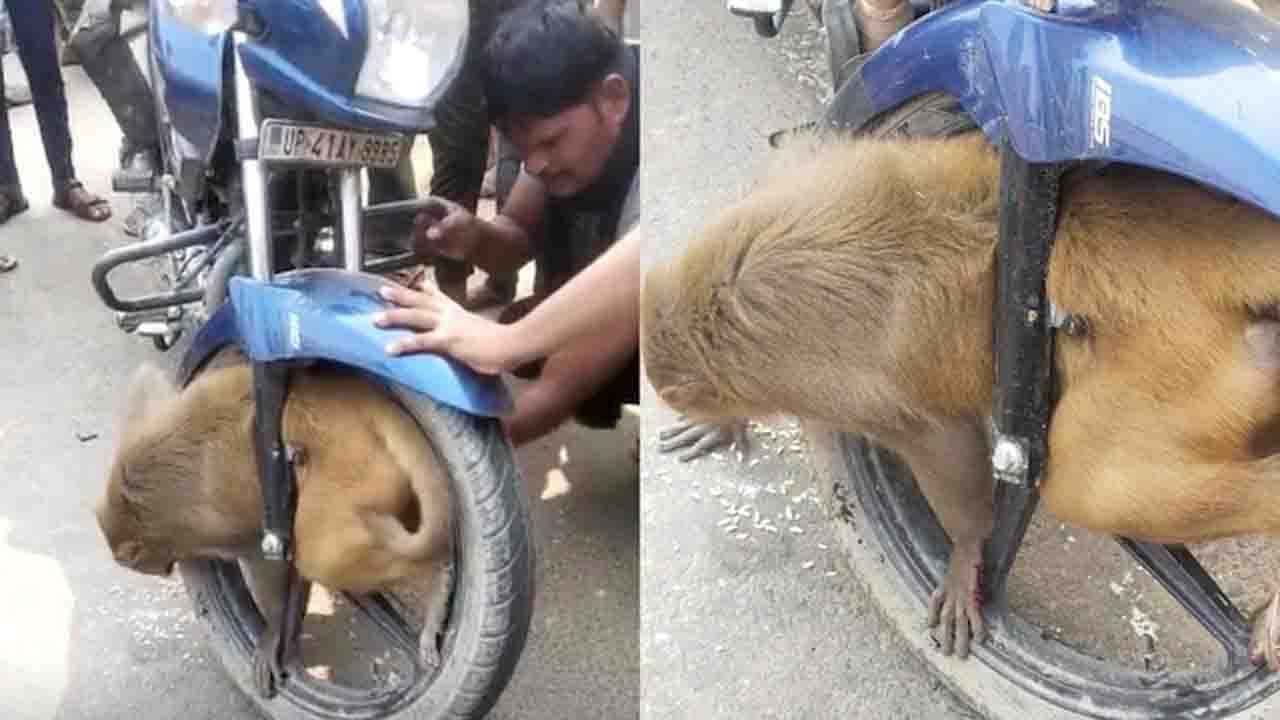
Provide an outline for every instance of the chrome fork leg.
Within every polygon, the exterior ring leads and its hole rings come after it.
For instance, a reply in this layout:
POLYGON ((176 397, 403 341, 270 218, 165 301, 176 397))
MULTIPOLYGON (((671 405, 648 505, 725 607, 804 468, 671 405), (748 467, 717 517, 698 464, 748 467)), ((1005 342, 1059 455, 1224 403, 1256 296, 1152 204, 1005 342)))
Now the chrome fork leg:
POLYGON ((341 213, 341 235, 343 266, 346 271, 357 272, 363 270, 363 219, 361 169, 357 168, 345 168, 339 171, 339 194, 341 213))
MULTIPOLYGON (((256 159, 241 160, 241 172, 248 238, 250 275, 255 279, 263 282, 271 280, 273 264, 270 219, 267 192, 267 172, 260 160, 256 159)), ((243 33, 236 32, 234 36, 233 55, 234 88, 236 101, 237 138, 241 141, 252 141, 258 138, 259 113, 252 85, 245 71, 240 54, 241 47, 245 41, 243 33)))

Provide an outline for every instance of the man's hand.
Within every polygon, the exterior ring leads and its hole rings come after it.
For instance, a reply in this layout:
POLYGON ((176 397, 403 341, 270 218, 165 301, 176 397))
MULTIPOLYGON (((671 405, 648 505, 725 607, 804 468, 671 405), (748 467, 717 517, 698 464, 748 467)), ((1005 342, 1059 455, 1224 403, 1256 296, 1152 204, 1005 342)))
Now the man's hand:
POLYGON ((390 344, 386 352, 395 355, 420 352, 431 352, 447 354, 481 373, 496 374, 517 366, 523 359, 514 355, 510 350, 512 343, 505 338, 510 326, 501 325, 467 311, 434 287, 425 284, 422 292, 390 285, 380 288, 381 297, 398 306, 375 316, 374 323, 379 327, 405 327, 423 332, 390 344))
POLYGON ((432 197, 433 205, 415 216, 413 237, 419 249, 455 260, 468 260, 479 243, 480 232, 479 221, 474 214, 455 202, 439 197, 432 197))
POLYGON ((688 447, 689 449, 677 457, 682 462, 687 462, 705 455, 724 446, 736 446, 743 459, 749 454, 749 447, 745 420, 724 424, 696 423, 682 416, 678 422, 660 431, 658 451, 665 454, 688 447))

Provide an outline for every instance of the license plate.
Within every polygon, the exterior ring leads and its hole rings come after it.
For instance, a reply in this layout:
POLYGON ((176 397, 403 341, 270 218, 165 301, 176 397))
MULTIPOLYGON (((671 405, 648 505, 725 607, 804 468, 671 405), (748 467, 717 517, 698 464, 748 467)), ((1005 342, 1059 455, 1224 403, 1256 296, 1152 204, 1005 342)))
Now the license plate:
POLYGON ((258 155, 260 160, 276 162, 293 162, 332 166, 366 166, 378 168, 393 168, 398 164, 402 150, 402 136, 389 133, 369 133, 349 131, 322 126, 267 120, 262 127, 259 139, 258 155))

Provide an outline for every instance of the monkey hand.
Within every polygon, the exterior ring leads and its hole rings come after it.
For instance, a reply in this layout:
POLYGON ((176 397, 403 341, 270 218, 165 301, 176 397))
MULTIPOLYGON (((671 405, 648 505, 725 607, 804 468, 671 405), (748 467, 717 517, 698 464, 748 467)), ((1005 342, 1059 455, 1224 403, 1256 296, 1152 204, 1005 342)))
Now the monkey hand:
POLYGON ((1260 666, 1264 664, 1273 671, 1280 671, 1280 591, 1277 591, 1270 602, 1256 613, 1250 646, 1250 659, 1253 664, 1260 666))
POLYGON ((676 423, 660 431, 658 451, 665 454, 685 448, 689 449, 677 457, 682 462, 687 462, 705 455, 716 449, 726 446, 735 446, 739 452, 739 459, 745 459, 749 452, 745 421, 737 421, 725 424, 696 423, 682 416, 676 423))
POLYGON ((284 682, 284 670, 278 656, 280 630, 278 622, 274 623, 269 622, 267 626, 259 637, 253 658, 254 684, 259 696, 265 699, 273 698, 284 682))
POLYGON ((940 626, 940 638, 934 637, 940 642, 942 653, 949 656, 954 652, 961 659, 967 658, 971 642, 981 642, 985 640, 986 632, 981 610, 982 543, 954 544, 947 574, 930 598, 928 623, 931 628, 940 626))

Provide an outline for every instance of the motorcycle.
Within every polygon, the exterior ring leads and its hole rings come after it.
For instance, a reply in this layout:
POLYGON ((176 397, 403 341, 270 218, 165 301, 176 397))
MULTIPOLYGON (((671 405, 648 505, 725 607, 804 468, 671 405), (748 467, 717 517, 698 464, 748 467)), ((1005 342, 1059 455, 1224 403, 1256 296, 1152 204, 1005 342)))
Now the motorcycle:
MULTIPOLYGON (((147 12, 147 69, 162 137, 162 171, 155 178, 116 173, 116 191, 158 195, 162 209, 145 221, 141 241, 109 251, 94 265, 92 283, 123 329, 149 338, 163 351, 188 332, 193 336, 176 375, 180 387, 194 381, 223 349, 237 348, 253 363, 254 425, 265 529, 260 552, 281 571, 284 631, 269 650, 274 658, 293 659, 306 609, 298 602, 300 582, 292 563, 295 454, 281 443, 281 422, 291 368, 319 362, 342 366, 380 384, 413 416, 448 473, 456 517, 454 570, 448 616, 439 641, 440 665, 429 671, 413 663, 403 677, 360 687, 325 681, 292 663, 274 689, 255 682, 254 655, 265 623, 244 569, 234 560, 185 561, 178 565, 188 594, 227 673, 263 713, 271 718, 477 718, 487 713, 507 684, 525 644, 533 606, 533 553, 527 506, 511 447, 497 419, 512 403, 506 384, 439 355, 387 356, 383 348, 406 331, 376 329, 371 317, 387 305, 377 294, 385 273, 421 262, 405 241, 411 218, 431 205, 431 199, 365 205, 362 170, 396 168, 414 136, 433 126, 432 107, 457 73, 468 37, 468 1, 322 0, 283 3, 265 0, 155 0, 147 12), (167 265, 166 290, 139 297, 118 297, 109 274, 123 264, 158 261, 167 265)), ((418 634, 410 611, 395 595, 346 596, 394 650, 417 658, 418 634)))
MULTIPOLYGON (((1017 708, 1022 716, 1045 718, 1273 717, 1280 713, 1280 676, 1249 663, 1250 623, 1188 548, 1115 539, 1221 646, 1223 661, 1211 671, 1140 671, 1075 650, 1011 610, 1006 590, 1013 562, 1036 509, 1052 409, 1052 348, 1056 331, 1069 329, 1045 297, 1045 281, 1058 206, 1058 180, 1065 170, 1080 163, 1126 162, 1182 175, 1280 216, 1280 127, 1274 109, 1280 101, 1280 52, 1273 43, 1280 25, 1229 0, 1058 0, 1048 12, 1029 7, 1023 0, 958 0, 938 9, 912 2, 918 18, 872 53, 861 52, 851 0, 825 0, 822 9, 835 95, 814 124, 828 131, 875 136, 941 136, 978 129, 1001 151, 1002 202, 997 250, 997 299, 993 312, 996 366, 992 453, 996 522, 984 559, 984 605, 990 638, 964 664, 945 659, 913 639, 933 671, 979 708, 1017 708)), ((950 544, 904 464, 860 437, 835 435, 819 438, 819 460, 836 480, 835 500, 865 531, 849 547, 875 599, 890 615, 919 612, 945 573, 950 544)), ((729 0, 730 11, 753 18, 760 35, 774 36, 791 5, 787 0, 729 0)))

